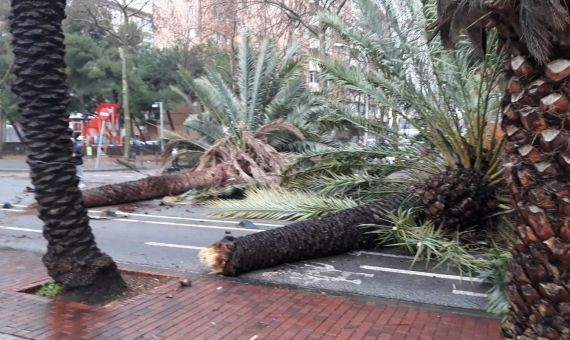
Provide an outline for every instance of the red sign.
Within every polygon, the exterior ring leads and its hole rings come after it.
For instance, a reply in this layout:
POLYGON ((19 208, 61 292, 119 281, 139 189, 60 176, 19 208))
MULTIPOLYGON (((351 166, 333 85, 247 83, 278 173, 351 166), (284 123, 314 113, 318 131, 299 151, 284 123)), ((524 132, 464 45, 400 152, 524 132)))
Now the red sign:
POLYGON ((98 119, 103 121, 108 119, 113 115, 115 114, 115 110, 119 109, 119 104, 107 103, 103 103, 105 104, 98 104, 96 108, 96 112, 98 119))

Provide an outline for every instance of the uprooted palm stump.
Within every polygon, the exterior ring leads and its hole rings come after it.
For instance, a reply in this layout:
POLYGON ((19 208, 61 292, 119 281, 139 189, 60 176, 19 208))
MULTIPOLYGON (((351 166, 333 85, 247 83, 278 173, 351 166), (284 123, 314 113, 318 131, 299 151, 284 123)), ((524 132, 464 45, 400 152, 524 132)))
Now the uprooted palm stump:
POLYGON ((204 170, 194 171, 188 171, 162 176, 151 176, 141 179, 122 183, 105 185, 96 188, 83 191, 83 196, 84 206, 88 208, 121 204, 130 203, 159 198, 171 195, 178 195, 186 192, 192 189, 221 186, 230 183, 235 176, 235 172, 231 166, 224 164, 219 164, 213 167, 204 170))

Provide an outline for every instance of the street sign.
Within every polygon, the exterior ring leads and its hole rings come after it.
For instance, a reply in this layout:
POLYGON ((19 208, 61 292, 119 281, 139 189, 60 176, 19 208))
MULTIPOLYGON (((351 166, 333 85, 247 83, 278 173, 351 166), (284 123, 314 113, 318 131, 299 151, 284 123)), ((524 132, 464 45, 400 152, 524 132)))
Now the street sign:
POLYGON ((109 119, 109 118, 113 112, 113 109, 111 108, 104 108, 99 111, 98 112, 98 118, 103 121, 109 119))

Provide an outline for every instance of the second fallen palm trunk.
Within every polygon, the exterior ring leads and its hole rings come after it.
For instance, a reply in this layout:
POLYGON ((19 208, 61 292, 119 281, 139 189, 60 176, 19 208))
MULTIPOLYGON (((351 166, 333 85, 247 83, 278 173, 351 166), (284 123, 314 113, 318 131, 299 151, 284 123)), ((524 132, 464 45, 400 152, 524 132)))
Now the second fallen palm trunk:
POLYGON ((158 176, 151 176, 138 180, 115 184, 106 185, 92 189, 86 190, 83 193, 84 206, 88 208, 113 205, 136 202, 160 198, 171 195, 176 195, 184 193, 192 189, 210 187, 216 187, 228 183, 233 177, 234 172, 231 167, 225 164, 220 164, 212 168, 199 171, 190 171, 182 172, 170 175, 158 176))

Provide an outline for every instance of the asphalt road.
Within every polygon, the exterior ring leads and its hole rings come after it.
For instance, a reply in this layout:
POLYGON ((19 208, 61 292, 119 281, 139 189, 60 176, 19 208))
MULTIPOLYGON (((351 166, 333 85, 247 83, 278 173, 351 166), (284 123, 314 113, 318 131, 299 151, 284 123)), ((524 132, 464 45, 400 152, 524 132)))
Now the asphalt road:
MULTIPOLYGON (((411 267, 412 258, 387 249, 376 252, 363 251, 289 264, 257 271, 240 276, 238 280, 296 287, 338 294, 360 295, 364 298, 383 298, 448 307, 454 307, 477 311, 483 310, 486 302, 486 288, 478 279, 462 277, 453 269, 417 263, 411 267)), ((208 274, 208 269, 199 262, 197 256, 198 251, 227 235, 240 236, 272 228, 277 228, 286 223, 277 221, 254 221, 256 229, 241 228, 236 221, 209 217, 206 209, 200 206, 184 205, 169 207, 159 205, 159 200, 129 206, 128 212, 121 212, 118 207, 91 210, 92 226, 100 247, 120 263, 167 269, 196 274, 208 274), (118 216, 111 219, 101 219, 104 210, 116 211, 118 216)), ((46 243, 41 234, 41 221, 26 206, 33 202, 33 194, 25 193, 25 187, 30 185, 26 172, 2 172, 0 176, 0 202, 11 202, 13 209, 0 209, 0 246, 43 252, 46 243)), ((101 184, 141 178, 140 173, 124 172, 87 173, 89 185, 94 186, 101 184)))

